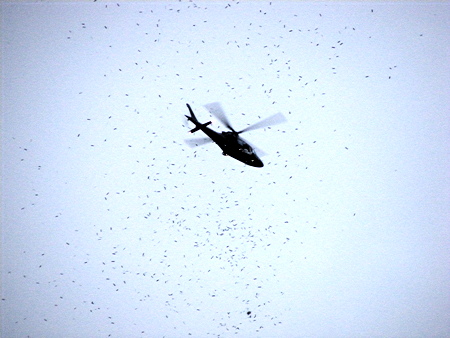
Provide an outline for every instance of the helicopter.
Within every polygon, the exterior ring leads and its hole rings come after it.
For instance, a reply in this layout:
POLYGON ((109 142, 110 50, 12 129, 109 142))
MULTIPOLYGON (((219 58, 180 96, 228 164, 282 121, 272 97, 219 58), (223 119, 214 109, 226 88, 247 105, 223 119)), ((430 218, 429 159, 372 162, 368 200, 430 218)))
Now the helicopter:
POLYGON ((223 150, 223 155, 232 157, 250 166, 257 167, 265 166, 257 154, 262 152, 252 146, 240 136, 241 133, 256 129, 262 128, 267 126, 285 122, 286 120, 282 114, 278 113, 260 121, 239 131, 235 131, 228 120, 219 102, 215 102, 203 106, 231 131, 224 131, 220 133, 213 130, 207 127, 213 122, 200 123, 196 117, 190 105, 186 104, 191 115, 185 115, 188 121, 192 122, 195 126, 190 132, 191 133, 202 130, 209 138, 192 139, 184 140, 188 145, 192 147, 212 142, 214 142, 223 150))

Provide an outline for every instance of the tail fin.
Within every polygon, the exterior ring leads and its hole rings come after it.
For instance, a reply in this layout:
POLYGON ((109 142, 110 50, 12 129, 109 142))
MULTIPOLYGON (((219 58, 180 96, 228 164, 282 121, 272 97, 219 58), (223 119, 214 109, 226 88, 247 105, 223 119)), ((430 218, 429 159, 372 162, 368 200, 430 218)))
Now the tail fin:
POLYGON ((194 122, 194 121, 198 122, 198 120, 197 120, 195 115, 194 114, 192 109, 189 104, 186 104, 189 110, 191 116, 189 117, 190 116, 186 116, 190 121, 194 122), (191 119, 192 117, 192 121, 191 119))
POLYGON ((191 116, 185 115, 188 120, 195 124, 196 127, 191 130, 190 129, 190 133, 194 133, 199 130, 203 127, 205 127, 211 123, 210 121, 206 123, 202 124, 198 121, 189 104, 186 104, 189 110, 191 116))

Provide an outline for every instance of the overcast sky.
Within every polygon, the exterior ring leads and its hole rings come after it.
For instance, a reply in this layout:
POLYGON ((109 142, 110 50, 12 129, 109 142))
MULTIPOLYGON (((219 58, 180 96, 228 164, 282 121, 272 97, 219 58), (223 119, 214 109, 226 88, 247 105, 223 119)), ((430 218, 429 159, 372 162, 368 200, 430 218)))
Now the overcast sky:
POLYGON ((2 3, 2 270, 2 337, 232 337, 450 337, 450 213, 450 7, 449 3, 263 2, 170 2, 98 3, 2 3), (183 121, 189 102, 201 122, 213 121, 212 129, 225 130, 202 105, 220 101, 232 124, 238 130, 271 115, 282 112, 288 122, 244 134, 246 139, 266 152, 263 168, 253 168, 224 155, 214 143, 190 149, 183 140, 202 136, 200 131, 192 137, 183 121))

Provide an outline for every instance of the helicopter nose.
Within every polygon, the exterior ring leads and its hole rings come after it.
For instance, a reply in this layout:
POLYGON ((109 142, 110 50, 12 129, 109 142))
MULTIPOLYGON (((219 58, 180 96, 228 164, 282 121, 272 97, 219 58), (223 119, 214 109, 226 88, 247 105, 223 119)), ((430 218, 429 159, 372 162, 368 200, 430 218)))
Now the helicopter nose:
POLYGON ((264 166, 263 162, 259 159, 254 159, 251 161, 251 165, 255 167, 262 167, 264 166))

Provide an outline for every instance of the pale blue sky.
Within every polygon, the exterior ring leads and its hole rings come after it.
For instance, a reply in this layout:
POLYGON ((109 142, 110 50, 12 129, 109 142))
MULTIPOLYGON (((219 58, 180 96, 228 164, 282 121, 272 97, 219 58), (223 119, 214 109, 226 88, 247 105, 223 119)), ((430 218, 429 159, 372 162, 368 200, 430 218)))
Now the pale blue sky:
MULTIPOLYGON (((444 3, 225 2, 58 3, 2 3, 2 332, 5 337, 212 337, 442 337, 450 335, 449 249, 450 161, 450 4, 444 3), (283 113, 289 122, 245 134, 245 138, 266 152, 264 168, 252 168, 223 155, 214 143, 193 149, 182 141, 190 136, 182 120, 189 102, 201 122, 211 119, 203 104, 220 101, 236 130, 273 114, 283 113)), ((225 130, 218 123, 211 128, 225 130)))

